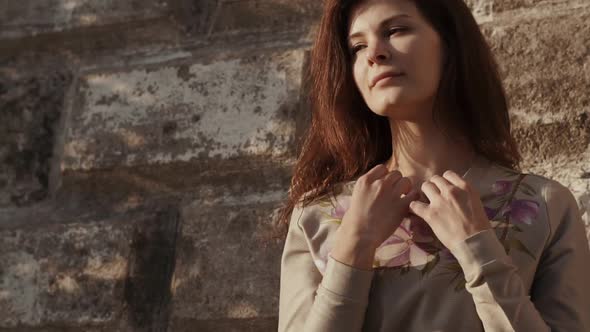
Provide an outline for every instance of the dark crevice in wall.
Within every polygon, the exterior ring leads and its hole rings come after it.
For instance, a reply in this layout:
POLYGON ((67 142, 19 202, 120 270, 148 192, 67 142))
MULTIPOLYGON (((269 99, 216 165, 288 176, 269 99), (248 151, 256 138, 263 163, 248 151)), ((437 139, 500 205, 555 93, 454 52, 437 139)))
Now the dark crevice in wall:
POLYGON ((131 253, 129 259, 129 269, 125 284, 124 296, 127 304, 128 318, 128 324, 136 331, 167 331, 170 316, 171 284, 175 267, 176 255, 176 245, 181 226, 181 217, 179 209, 175 206, 168 206, 157 210, 154 214, 139 221, 136 225, 131 242, 131 253))
POLYGON ((22 74, 18 67, 7 66, 0 69, 0 142, 3 148, 0 152, 0 207, 13 206, 28 206, 46 198, 48 193, 51 162, 57 127, 63 112, 64 98, 64 92, 70 85, 72 81, 72 75, 70 71, 59 69, 46 71, 42 70, 32 74, 22 74))

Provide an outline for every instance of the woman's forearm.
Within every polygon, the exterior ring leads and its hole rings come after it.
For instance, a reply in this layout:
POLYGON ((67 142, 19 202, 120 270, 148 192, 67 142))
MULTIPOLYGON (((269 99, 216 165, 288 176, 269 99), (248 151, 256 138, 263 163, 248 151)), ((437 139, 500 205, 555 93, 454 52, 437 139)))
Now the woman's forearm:
POLYGON ((335 245, 330 254, 334 259, 344 264, 360 269, 371 270, 372 268, 376 247, 371 242, 352 232, 346 231, 343 227, 339 233, 335 245))

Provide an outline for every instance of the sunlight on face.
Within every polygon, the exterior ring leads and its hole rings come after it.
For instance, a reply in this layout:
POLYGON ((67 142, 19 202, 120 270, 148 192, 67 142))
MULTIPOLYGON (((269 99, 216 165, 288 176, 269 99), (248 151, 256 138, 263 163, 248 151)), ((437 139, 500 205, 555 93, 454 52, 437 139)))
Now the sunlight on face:
POLYGON ((433 99, 437 89, 442 67, 442 47, 439 35, 422 16, 413 3, 408 0, 366 0, 354 7, 351 12, 349 24, 349 49, 352 55, 352 66, 355 83, 368 106, 376 114, 399 120, 417 120, 430 115, 433 99))

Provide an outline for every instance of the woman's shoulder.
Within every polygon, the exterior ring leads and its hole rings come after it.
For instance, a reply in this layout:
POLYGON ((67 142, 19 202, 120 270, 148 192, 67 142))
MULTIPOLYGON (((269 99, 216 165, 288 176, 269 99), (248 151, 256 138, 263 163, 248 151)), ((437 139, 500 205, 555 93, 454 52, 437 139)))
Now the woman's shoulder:
POLYGON ((516 170, 494 164, 490 184, 482 198, 487 211, 496 214, 493 218, 502 220, 508 216, 511 225, 515 226, 517 231, 523 231, 527 229, 536 230, 537 236, 543 232, 547 240, 551 238, 557 227, 563 220, 565 215, 569 213, 572 218, 579 218, 577 202, 571 190, 561 182, 546 175, 516 170))
POLYGON ((582 223, 580 211, 580 207, 574 193, 569 186, 555 179, 542 175, 531 173, 527 175, 527 182, 531 187, 536 188, 544 206, 548 224, 551 229, 552 235, 561 223, 577 222, 582 223))
POLYGON ((491 189, 494 190, 506 189, 514 185, 522 186, 525 191, 531 195, 535 194, 540 198, 544 200, 550 199, 552 195, 559 194, 564 194, 571 193, 570 189, 559 181, 549 176, 532 172, 528 172, 525 170, 516 170, 493 162, 489 162, 488 167, 491 171, 490 179, 494 181, 491 189))
MULTIPOLYGON (((327 265, 328 255, 333 246, 336 232, 341 224, 344 215, 350 205, 353 185, 354 181, 346 181, 336 184, 333 191, 321 196, 306 204, 300 203, 295 206, 291 222, 291 226, 295 232, 301 233, 307 244, 307 249, 310 253, 314 262, 319 272, 323 274, 327 265)), ((312 194, 308 193, 304 197, 312 194)))
POLYGON ((312 190, 305 193, 299 203, 295 206, 293 214, 298 215, 297 224, 299 227, 312 228, 317 228, 317 224, 327 222, 331 222, 336 224, 340 223, 344 213, 350 205, 350 201, 352 194, 352 190, 354 186, 354 180, 344 181, 335 184, 332 190, 325 194, 317 197, 310 202, 304 203, 304 199, 312 195, 312 190))
POLYGON ((546 175, 520 170, 515 170, 492 162, 490 167, 494 169, 493 173, 494 183, 491 189, 500 190, 515 185, 519 188, 510 188, 522 190, 524 194, 535 197, 547 203, 551 203, 560 198, 571 198, 568 196, 573 196, 572 192, 568 187, 558 180, 546 175))

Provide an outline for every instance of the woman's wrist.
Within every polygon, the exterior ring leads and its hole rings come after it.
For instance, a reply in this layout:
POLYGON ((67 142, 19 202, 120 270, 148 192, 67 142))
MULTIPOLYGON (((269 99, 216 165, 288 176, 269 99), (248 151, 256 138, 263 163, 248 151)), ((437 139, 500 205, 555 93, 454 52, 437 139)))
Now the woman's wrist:
POLYGON ((372 242, 360 236, 345 232, 341 232, 337 240, 335 245, 330 254, 332 258, 342 263, 359 269, 370 270, 372 267, 376 248, 372 242))

